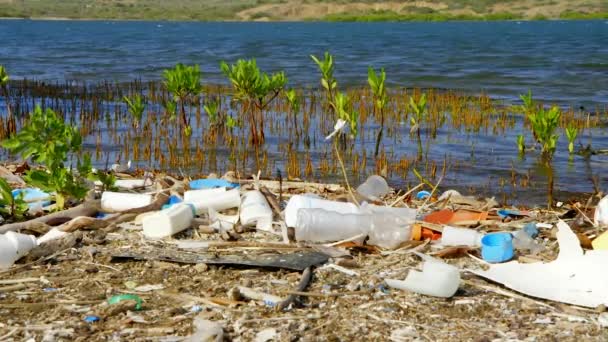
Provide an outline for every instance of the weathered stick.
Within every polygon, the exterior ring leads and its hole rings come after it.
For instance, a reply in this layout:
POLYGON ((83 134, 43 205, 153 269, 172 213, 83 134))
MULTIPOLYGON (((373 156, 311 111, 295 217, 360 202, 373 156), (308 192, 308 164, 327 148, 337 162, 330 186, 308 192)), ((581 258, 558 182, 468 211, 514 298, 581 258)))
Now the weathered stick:
MULTIPOLYGON (((312 269, 309 265, 304 271, 302 275, 301 279, 295 292, 303 292, 306 288, 310 282, 312 278, 312 269)), ((298 296, 297 294, 290 294, 283 302, 278 303, 276 307, 278 311, 282 311, 295 301, 298 296)))
POLYGON ((91 201, 87 201, 75 207, 62 211, 53 213, 24 222, 18 222, 7 224, 0 226, 0 234, 2 234, 11 231, 24 230, 31 226, 40 226, 40 224, 46 224, 51 221, 54 220, 66 218, 72 219, 81 216, 91 216, 96 214, 100 205, 100 200, 92 200, 91 201))

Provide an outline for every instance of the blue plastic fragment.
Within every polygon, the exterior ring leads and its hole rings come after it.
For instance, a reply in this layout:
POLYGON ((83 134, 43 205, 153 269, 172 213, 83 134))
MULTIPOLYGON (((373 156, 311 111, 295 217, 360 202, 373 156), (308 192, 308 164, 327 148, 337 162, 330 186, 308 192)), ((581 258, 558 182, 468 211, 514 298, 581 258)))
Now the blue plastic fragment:
POLYGON ((534 237, 538 236, 539 232, 536 225, 536 222, 529 222, 531 223, 527 223, 523 228, 524 232, 525 232, 532 238, 536 238, 534 237))
POLYGON ((194 190, 198 190, 205 189, 220 187, 233 188, 238 188, 239 184, 226 181, 222 179, 198 179, 190 182, 189 187, 194 190))
POLYGON ((501 209, 497 211, 497 215, 502 219, 509 217, 524 216, 524 215, 521 211, 517 210, 503 209, 501 209))
POLYGON ((202 307, 199 305, 193 305, 190 310, 191 312, 198 313, 202 311, 202 307))
POLYGON ((171 197, 170 195, 168 202, 161 207, 162 209, 166 209, 176 204, 183 202, 183 201, 180 197, 173 195, 171 197))
POLYGON ((50 288, 43 288, 43 291, 46 292, 53 292, 59 290, 56 288, 48 287, 50 288))
POLYGON ((420 200, 427 198, 431 196, 431 193, 425 190, 424 190, 417 192, 416 198, 420 200))
POLYGON ((39 189, 31 188, 25 188, 21 189, 16 189, 12 190, 12 195, 15 199, 19 194, 23 194, 23 200, 27 202, 30 208, 35 207, 39 205, 43 206, 47 206, 51 204, 51 200, 50 199, 51 195, 39 189))
POLYGON ((100 321, 100 317, 92 315, 88 315, 83 319, 88 323, 94 323, 100 321))
POLYGON ((509 233, 504 233, 493 233, 487 234, 481 239, 482 247, 481 253, 483 259, 488 262, 495 263, 504 262, 510 260, 514 255, 513 236, 509 233))
POLYGON ((105 218, 108 214, 102 212, 98 212, 95 217, 95 218, 100 219, 101 219, 105 218))

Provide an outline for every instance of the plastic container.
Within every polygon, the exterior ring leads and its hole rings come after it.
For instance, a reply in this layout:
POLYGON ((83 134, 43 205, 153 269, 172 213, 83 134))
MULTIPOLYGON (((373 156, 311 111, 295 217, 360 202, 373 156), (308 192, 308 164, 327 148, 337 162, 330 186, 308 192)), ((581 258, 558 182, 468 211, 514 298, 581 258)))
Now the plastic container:
POLYGON ((189 182, 190 189, 198 190, 203 189, 209 189, 218 187, 231 188, 238 188, 239 184, 226 181, 222 179, 212 179, 206 178, 208 179, 199 179, 189 182))
POLYGON ((15 189, 11 192, 13 197, 16 198, 19 194, 23 195, 22 199, 28 203, 29 211, 30 214, 34 215, 42 211, 42 208, 51 204, 51 195, 39 189, 31 188, 25 188, 21 189, 15 189))
MULTIPOLYGON (((153 185, 153 181, 150 179, 119 179, 121 180, 116 180, 115 185, 116 187, 126 189, 142 188, 144 187, 153 185)), ((96 184, 98 184, 97 181, 96 184)))
POLYGON ((481 246, 481 240, 484 235, 472 229, 460 228, 445 226, 442 232, 441 244, 445 246, 464 246, 477 247, 481 246))
POLYGON ((185 191, 184 196, 184 201, 186 202, 201 201, 220 194, 226 192, 226 187, 221 187, 219 188, 206 189, 198 190, 193 190, 185 191))
POLYGON ((484 236, 481 241, 482 245, 481 253, 484 260, 488 262, 495 263, 504 262, 510 260, 514 255, 513 239, 511 233, 492 233, 484 236))
POLYGON ((377 175, 373 175, 368 177, 366 181, 359 186, 356 190, 361 196, 371 199, 376 199, 382 197, 388 193, 390 189, 386 181, 383 177, 377 175))
POLYGON ((36 239, 33 235, 29 235, 12 232, 5 233, 7 234, 0 235, 0 269, 10 268, 14 263, 16 261, 28 253, 32 249, 38 245, 36 239))
POLYGON ((542 246, 536 243, 532 237, 527 232, 524 228, 518 231, 513 234, 513 247, 518 250, 528 250, 532 254, 536 254, 542 250, 542 246))
POLYGON ((594 250, 608 250, 608 232, 604 232, 604 233, 595 238, 592 242, 592 246, 594 250))
POLYGON ((143 229, 143 233, 146 238, 157 239, 171 236, 190 227, 194 216, 194 210, 192 206, 187 204, 178 204, 166 209, 158 212, 152 215, 147 216, 142 219, 143 229))
POLYGON ((595 210, 594 217, 594 221, 595 225, 605 226, 608 225, 608 195, 607 195, 600 200, 595 210))
MULTIPOLYGON (((189 200, 184 201, 193 205, 195 209, 195 213, 198 215, 208 213, 209 209, 213 209, 217 211, 232 208, 236 208, 240 206, 241 202, 240 194, 238 189, 234 189, 227 191, 217 191, 210 195, 208 194, 204 197, 199 194, 193 199, 191 194, 189 200)), ((210 189, 208 190, 196 190, 199 191, 212 191, 216 189, 210 189)))
POLYGON ((381 206, 371 205, 365 202, 361 204, 360 213, 364 214, 368 214, 372 216, 372 226, 369 232, 369 239, 367 243, 389 249, 393 249, 397 247, 403 242, 411 239, 412 231, 411 226, 416 218, 417 213, 416 209, 397 207, 381 206))
POLYGON ((295 195, 290 198, 285 209, 285 222, 288 227, 295 227, 297 222, 299 210, 305 208, 311 209, 314 208, 318 208, 343 214, 359 214, 359 208, 353 203, 333 201, 301 195, 295 195))
MULTIPOLYGON (((298 214, 295 229, 295 236, 297 241, 322 242, 329 242, 338 241, 354 237, 362 234, 367 235, 371 229, 372 223, 372 216, 368 214, 345 214, 318 208, 303 208, 298 210, 298 214)), ((363 240, 365 236, 360 239, 363 240)))
POLYGON ((448 298, 453 296, 459 288, 460 282, 460 273, 458 268, 431 257, 419 253, 415 253, 425 260, 422 266, 422 272, 415 270, 410 270, 405 280, 384 279, 388 286, 399 289, 406 290, 422 294, 431 296, 448 298))
POLYGON ((107 191, 103 192, 101 200, 101 207, 103 211, 114 211, 118 212, 143 207, 151 204, 153 200, 152 195, 148 194, 135 194, 129 193, 111 192, 107 191))
POLYGON ((254 190, 243 194, 240 211, 240 220, 242 225, 247 226, 251 226, 256 225, 257 229, 268 230, 272 230, 272 225, 273 213, 264 195, 259 190, 254 190))

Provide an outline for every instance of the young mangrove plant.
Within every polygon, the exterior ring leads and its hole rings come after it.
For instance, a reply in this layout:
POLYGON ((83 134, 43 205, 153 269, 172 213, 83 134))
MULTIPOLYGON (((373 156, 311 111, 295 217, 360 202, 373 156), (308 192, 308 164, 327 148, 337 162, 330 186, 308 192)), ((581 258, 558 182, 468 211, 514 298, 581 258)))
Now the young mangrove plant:
POLYGON ((130 98, 126 96, 123 97, 123 100, 125 103, 129 112, 133 118, 133 127, 138 131, 145 109, 146 105, 142 96, 137 94, 130 98))
POLYGON ((559 136, 554 133, 558 126, 561 113, 559 107, 555 106, 548 110, 541 108, 534 113, 528 115, 528 117, 533 135, 537 143, 541 144, 541 152, 542 156, 545 160, 550 162, 554 154, 559 136))
POLYGON ((186 110, 186 105, 192 103, 193 98, 200 94, 202 90, 202 86, 200 82, 201 75, 199 65, 194 65, 190 66, 179 63, 174 68, 164 70, 163 75, 164 79, 164 83, 167 89, 173 96, 174 101, 180 105, 180 110, 183 128, 185 129, 190 125, 186 110))
POLYGON ((570 154, 574 154, 574 143, 578 135, 578 128, 573 125, 571 125, 566 128, 566 136, 568 140, 568 150, 570 154))
POLYGON ((0 65, 0 89, 5 99, 8 114, 6 130, 9 136, 15 133, 16 125, 12 113, 11 105, 10 96, 8 85, 10 79, 8 74, 4 66, 0 65))
POLYGON ((8 183, 4 178, 0 178, 0 215, 5 218, 16 219, 22 219, 28 210, 28 205, 23 199, 23 193, 19 193, 17 196, 13 196, 11 187, 8 183))
POLYGON ((517 136, 517 140, 518 150, 521 156, 525 154, 525 139, 524 135, 521 134, 517 136))
POLYGON ((337 82, 333 75, 334 70, 333 57, 329 52, 324 52, 324 58, 321 62, 315 55, 309 55, 318 66, 320 70, 322 75, 321 79, 321 83, 322 87, 326 90, 327 94, 327 101, 329 104, 333 100, 333 96, 334 92, 337 88, 337 82))
POLYGON ((424 92, 419 98, 417 102, 414 97, 410 97, 409 101, 409 105, 414 115, 410 116, 410 121, 411 127, 410 132, 411 134, 416 133, 417 137, 418 147, 418 159, 420 160, 422 157, 423 148, 422 147, 422 142, 421 138, 420 127, 427 114, 427 96, 424 92))
POLYGON ((287 79, 284 72, 282 71, 269 75, 261 71, 258 67, 255 59, 247 60, 239 59, 236 64, 230 65, 223 61, 220 63, 220 67, 225 76, 229 79, 235 91, 235 98, 243 103, 244 107, 243 112, 248 112, 251 132, 250 142, 256 145, 264 144, 264 119, 263 112, 266 108, 283 90, 287 82, 287 79))
POLYGON ((378 75, 371 66, 368 69, 368 82, 372 91, 374 98, 374 109, 379 112, 380 118, 380 129, 377 135, 375 150, 374 156, 377 157, 379 150, 380 143, 383 135, 384 123, 384 111, 387 104, 388 100, 385 83, 386 79, 386 73, 383 67, 378 75))
POLYGON ((62 118, 50 109, 42 110, 38 105, 30 116, 29 121, 16 135, 2 142, 2 146, 14 153, 20 154, 23 159, 31 158, 35 163, 44 164, 46 170, 36 169, 29 170, 25 175, 25 179, 28 184, 38 187, 45 191, 54 192, 56 204, 59 210, 64 208, 66 200, 71 198, 78 199, 84 198, 88 189, 85 182, 85 178, 90 172, 90 160, 82 164, 78 162, 79 176, 63 165, 68 161, 68 155, 81 151, 82 139, 77 128, 65 124, 62 118))
POLYGON ((299 137, 299 135, 297 123, 297 113, 299 112, 300 108, 300 101, 301 101, 295 89, 291 89, 285 92, 285 96, 288 102, 289 106, 290 109, 293 116, 294 129, 295 131, 296 137, 299 137))

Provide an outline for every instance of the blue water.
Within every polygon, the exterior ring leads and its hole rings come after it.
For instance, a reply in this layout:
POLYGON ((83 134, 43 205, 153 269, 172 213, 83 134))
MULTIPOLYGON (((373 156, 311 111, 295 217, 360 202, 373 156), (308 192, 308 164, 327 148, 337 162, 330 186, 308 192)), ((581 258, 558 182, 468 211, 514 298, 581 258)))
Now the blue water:
POLYGON ((475 93, 485 92, 496 98, 514 100, 530 88, 539 99, 577 108, 584 105, 588 110, 604 109, 608 104, 608 21, 476 22, 420 23, 238 23, 63 21, 0 20, 0 64, 5 65, 14 78, 34 78, 42 80, 67 80, 92 81, 105 80, 128 81, 135 78, 159 79, 162 69, 179 62, 200 64, 206 80, 215 83, 225 82, 217 66, 221 60, 234 61, 239 58, 256 58, 263 69, 270 71, 285 70, 292 86, 317 85, 318 73, 309 55, 319 55, 328 50, 335 56, 337 77, 341 85, 365 85, 367 66, 386 67, 389 84, 401 86, 449 88, 475 93))
MULTIPOLYGON (((6 66, 12 78, 78 82, 159 80, 162 70, 178 62, 200 64, 204 82, 228 84, 217 66, 222 59, 232 63, 239 58, 256 58, 263 70, 270 71, 285 70, 292 87, 318 86, 319 73, 309 54, 321 55, 326 50, 335 55, 336 73, 340 88, 367 85, 367 66, 386 68, 388 82, 393 87, 427 87, 459 90, 472 94, 486 93, 505 102, 517 102, 519 94, 532 90, 536 99, 578 109, 583 105, 586 111, 606 113, 608 108, 608 21, 594 21, 399 23, 212 23, 0 20, 0 65, 6 66)), ((524 133, 530 145, 530 134, 517 115, 515 128, 499 133, 483 130, 477 133, 451 128, 448 121, 433 141, 427 157, 440 165, 446 157, 451 165, 441 186, 466 190, 473 187, 487 195, 506 193, 516 203, 543 203, 546 185, 546 170, 539 164, 536 150, 519 159, 515 142, 517 134, 524 133), (508 184, 513 172, 518 182, 529 173, 529 187, 512 187, 508 184)), ((556 192, 566 198, 573 193, 593 192, 591 178, 597 175, 601 189, 608 187, 608 156, 600 155, 584 158, 579 156, 569 157, 565 135, 561 132, 554 161, 556 192)), ((381 147, 394 152, 396 158, 416 156, 416 143, 408 137, 409 123, 395 123, 402 139, 384 138, 381 147)), ((331 145, 323 142, 325 123, 314 122, 312 130, 316 142, 310 150, 300 145, 296 147, 299 154, 311 153, 317 178, 320 160, 331 154, 331 145)), ((267 150, 274 169, 286 170, 286 160, 279 144, 290 140, 289 131, 274 133, 267 127, 267 150)), ((378 123, 368 121, 362 128, 362 137, 356 141, 356 150, 367 150, 369 172, 373 172, 372 154, 378 123)), ((608 132, 603 127, 580 131, 577 147, 591 142, 594 149, 608 149, 608 132)), ((110 162, 121 150, 120 144, 109 138, 104 129, 103 150, 110 153, 110 162)), ((95 153, 95 135, 85 138, 85 149, 95 153)), ((397 187, 411 181, 394 174, 389 181, 397 187)), ((193 131, 194 141, 200 141, 204 123, 193 131)), ((133 160, 138 167, 156 167, 143 160, 133 160)), ((100 168, 108 159, 105 154, 93 162, 100 168)), ((256 173, 255 165, 250 165, 245 173, 256 173)), ((113 103, 103 110, 112 114, 113 103)), ((226 154, 222 145, 215 149, 226 154)), ((0 111, 5 107, 0 97, 0 111)), ((128 124, 120 132, 127 132, 128 124)))

